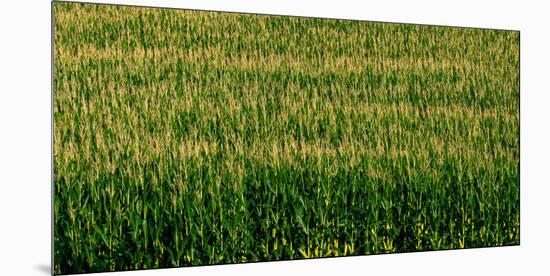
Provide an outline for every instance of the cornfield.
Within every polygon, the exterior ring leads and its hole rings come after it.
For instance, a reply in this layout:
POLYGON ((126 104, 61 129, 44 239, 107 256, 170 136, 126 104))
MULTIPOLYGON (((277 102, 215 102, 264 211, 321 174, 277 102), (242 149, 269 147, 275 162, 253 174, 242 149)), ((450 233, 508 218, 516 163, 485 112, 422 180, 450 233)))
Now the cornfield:
POLYGON ((54 269, 56 274, 126 270, 402 252, 512 245, 519 244, 519 32, 340 20, 54 2, 54 269))

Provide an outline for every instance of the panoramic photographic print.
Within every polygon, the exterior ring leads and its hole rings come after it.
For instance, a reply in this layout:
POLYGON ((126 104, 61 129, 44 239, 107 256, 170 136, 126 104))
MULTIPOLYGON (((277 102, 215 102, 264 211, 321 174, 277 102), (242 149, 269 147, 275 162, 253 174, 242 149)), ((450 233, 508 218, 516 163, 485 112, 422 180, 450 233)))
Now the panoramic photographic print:
POLYGON ((519 31, 513 31, 251 14, 61 2, 53 2, 53 259, 54 274, 67 274, 193 266, 516 245, 520 243, 519 31))

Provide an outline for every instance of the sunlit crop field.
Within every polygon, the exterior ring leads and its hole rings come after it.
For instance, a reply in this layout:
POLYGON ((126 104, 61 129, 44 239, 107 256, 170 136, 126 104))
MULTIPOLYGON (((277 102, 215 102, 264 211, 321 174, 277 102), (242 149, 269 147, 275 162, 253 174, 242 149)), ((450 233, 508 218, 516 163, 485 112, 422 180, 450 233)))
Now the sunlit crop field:
POLYGON ((519 32, 352 21, 68 3, 56 3, 54 9, 54 269, 57 274, 280 260, 508 245, 519 245, 519 32))

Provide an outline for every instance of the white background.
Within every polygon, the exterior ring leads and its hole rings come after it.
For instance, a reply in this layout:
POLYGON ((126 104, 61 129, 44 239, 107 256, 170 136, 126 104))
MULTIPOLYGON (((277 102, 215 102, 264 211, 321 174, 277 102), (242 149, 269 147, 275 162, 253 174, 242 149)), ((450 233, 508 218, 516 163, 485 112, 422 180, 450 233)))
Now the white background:
MULTIPOLYGON (((421 275, 518 275, 522 274, 549 275, 550 237, 549 141, 550 97, 549 83, 550 75, 549 43, 550 32, 549 7, 533 1, 420 1, 405 0, 401 1, 301 0, 238 0, 108 1, 99 2, 245 12, 415 23, 513 29, 521 31, 521 246, 501 248, 478 249, 417 253, 234 265, 213 266, 117 273, 117 275, 215 275, 282 275, 286 274, 349 275, 356 273, 394 275, 404 274, 421 275)), ((50 237, 51 131, 50 6, 49 0, 30 1, 10 0, 0 4, 0 275, 48 275, 50 268, 50 237)))

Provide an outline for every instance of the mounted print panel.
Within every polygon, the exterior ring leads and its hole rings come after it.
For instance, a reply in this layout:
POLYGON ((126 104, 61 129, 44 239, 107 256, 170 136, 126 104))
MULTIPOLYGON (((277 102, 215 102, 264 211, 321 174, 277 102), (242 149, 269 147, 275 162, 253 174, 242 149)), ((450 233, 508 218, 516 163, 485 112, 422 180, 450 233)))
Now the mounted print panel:
POLYGON ((54 34, 54 188, 54 273, 59 274, 83 273, 359 255, 515 245, 520 243, 519 118, 519 32, 512 31, 187 10, 57 2, 53 3, 54 34))

